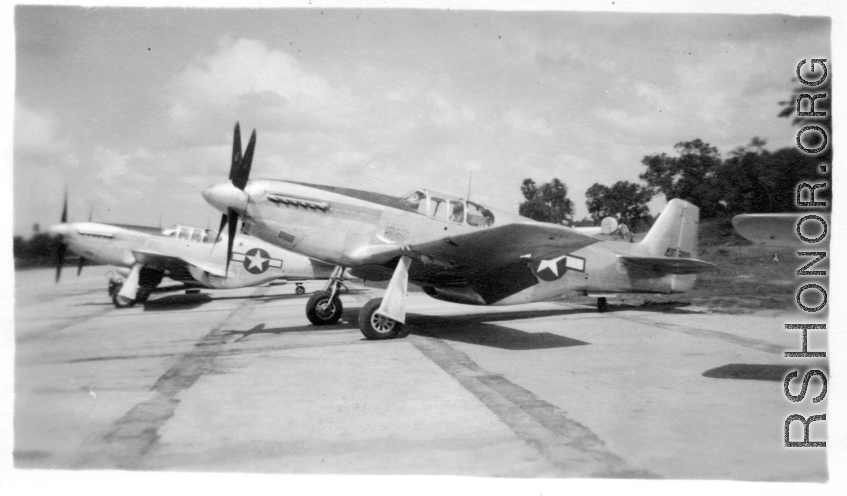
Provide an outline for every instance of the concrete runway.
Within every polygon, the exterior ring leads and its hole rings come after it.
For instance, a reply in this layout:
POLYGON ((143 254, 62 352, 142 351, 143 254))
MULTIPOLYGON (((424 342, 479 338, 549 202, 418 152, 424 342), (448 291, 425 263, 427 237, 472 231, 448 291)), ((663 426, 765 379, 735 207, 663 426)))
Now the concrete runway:
MULTIPOLYGON (((16 272, 15 463, 17 468, 122 469, 290 473, 383 474, 441 474, 499 477, 613 477, 812 481, 827 480, 825 449, 783 449, 783 422, 790 413, 825 413, 826 403, 799 408, 784 398, 782 380, 795 362, 802 377, 809 364, 782 358, 782 351, 800 349, 800 334, 782 330, 792 317, 771 313, 723 315, 691 307, 621 307, 610 301, 610 312, 599 315, 593 307, 556 302, 508 307, 471 307, 436 301, 421 293, 410 293, 411 335, 387 342, 366 342, 355 324, 359 307, 381 291, 360 288, 342 296, 345 311, 340 324, 320 329, 309 325, 303 309, 308 295, 295 297, 293 284, 215 292, 154 294, 146 307, 116 310, 107 295, 105 267, 88 267, 78 279, 70 267, 54 285, 52 269, 16 272)), ((809 350, 825 348, 825 332, 810 332, 809 350)), ((811 440, 826 438, 824 422, 812 424, 811 440)), ((821 385, 814 379, 809 395, 817 396, 821 385)), ((308 293, 322 286, 323 282, 306 283, 308 293)), ((798 421, 791 438, 802 438, 798 421)))

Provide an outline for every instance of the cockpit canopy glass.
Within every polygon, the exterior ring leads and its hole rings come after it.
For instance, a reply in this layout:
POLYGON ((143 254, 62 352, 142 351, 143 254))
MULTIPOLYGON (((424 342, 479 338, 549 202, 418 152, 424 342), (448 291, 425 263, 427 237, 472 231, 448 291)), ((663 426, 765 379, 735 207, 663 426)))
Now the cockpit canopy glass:
POLYGON ((217 231, 209 229, 194 228, 178 225, 174 225, 162 231, 162 236, 177 238, 197 243, 203 243, 208 244, 213 243, 217 237, 217 231))
POLYGON ((452 198, 447 195, 422 190, 418 190, 405 197, 404 201, 409 207, 420 214, 436 219, 461 224, 465 224, 476 227, 486 227, 494 224, 494 216, 492 212, 481 205, 458 198, 452 198))

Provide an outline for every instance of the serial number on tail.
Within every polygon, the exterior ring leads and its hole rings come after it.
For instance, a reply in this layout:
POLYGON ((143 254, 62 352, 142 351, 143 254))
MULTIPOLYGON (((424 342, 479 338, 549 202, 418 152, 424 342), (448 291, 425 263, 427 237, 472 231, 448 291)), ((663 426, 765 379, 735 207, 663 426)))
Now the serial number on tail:
POLYGON ((675 248, 667 247, 665 254, 666 257, 675 258, 691 258, 690 253, 685 251, 675 248))

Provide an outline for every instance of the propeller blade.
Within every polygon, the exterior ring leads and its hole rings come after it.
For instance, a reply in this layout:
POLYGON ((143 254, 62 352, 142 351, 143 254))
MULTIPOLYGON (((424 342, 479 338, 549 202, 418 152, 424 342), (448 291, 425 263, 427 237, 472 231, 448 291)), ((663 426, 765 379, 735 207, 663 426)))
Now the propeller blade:
POLYGON ((55 282, 59 282, 65 255, 66 247, 64 243, 62 238, 60 237, 57 242, 58 243, 55 249, 56 255, 56 273, 55 282))
POLYGON ((86 261, 86 260, 84 257, 80 257, 79 261, 78 268, 77 276, 79 276, 86 261))
POLYGON ((240 167, 242 159, 242 154, 240 130, 240 126, 238 122, 235 124, 233 146, 231 168, 230 170, 229 179, 232 180, 236 172, 240 167))
POLYGON ((220 239, 221 233, 227 222, 228 221, 227 214, 223 214, 221 218, 220 226, 217 232, 217 235, 215 241, 213 245, 217 243, 220 239))
POLYGON ((238 214, 232 209, 228 209, 228 216, 230 220, 228 227, 228 239, 227 256, 226 269, 225 274, 228 275, 228 270, 232 257, 232 253, 234 240, 237 230, 238 218, 238 214))
POLYGON ((93 218, 93 205, 90 209, 90 211, 88 221, 91 222, 92 222, 93 218))
POLYGON ((68 201, 67 189, 65 189, 65 193, 63 210, 61 218, 61 223, 63 224, 67 223, 67 219, 68 201))
POLYGON ((248 181, 251 168, 253 155, 256 141, 256 132, 254 129, 239 166, 235 171, 231 179, 234 186, 243 191, 248 181))

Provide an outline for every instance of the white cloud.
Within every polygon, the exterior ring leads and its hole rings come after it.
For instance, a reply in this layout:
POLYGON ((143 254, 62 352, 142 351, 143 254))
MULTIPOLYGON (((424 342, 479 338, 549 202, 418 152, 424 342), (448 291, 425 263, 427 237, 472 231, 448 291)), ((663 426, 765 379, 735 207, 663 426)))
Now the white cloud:
POLYGON ((524 134, 532 134, 540 136, 552 136, 553 132, 545 121, 540 118, 528 118, 520 109, 511 108, 503 114, 503 123, 515 133, 519 135, 524 134))
POLYGON ((221 121, 230 122, 241 119, 265 130, 326 128, 349 125, 363 107, 361 100, 350 93, 349 89, 332 85, 327 79, 304 68, 297 59, 285 52, 271 49, 262 41, 246 39, 223 40, 217 52, 202 58, 201 63, 190 65, 173 80, 167 89, 170 102, 169 116, 174 131, 194 140, 219 136, 209 126, 219 129, 221 121))
POLYGON ((40 112, 30 108, 19 101, 15 102, 14 140, 15 154, 22 157, 33 156, 42 156, 61 153, 67 151, 69 143, 68 137, 61 137, 58 132, 59 124, 57 117, 51 112, 40 112))

